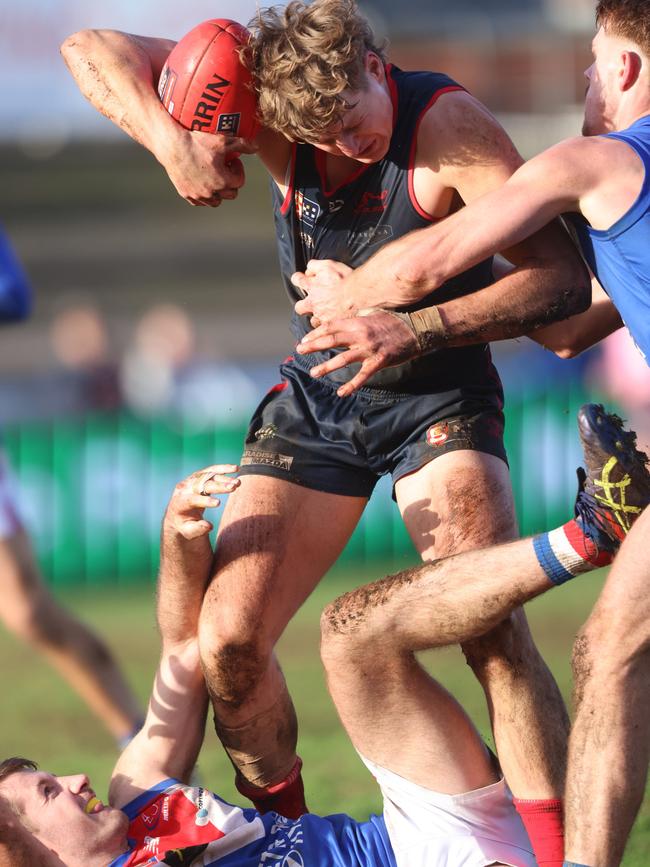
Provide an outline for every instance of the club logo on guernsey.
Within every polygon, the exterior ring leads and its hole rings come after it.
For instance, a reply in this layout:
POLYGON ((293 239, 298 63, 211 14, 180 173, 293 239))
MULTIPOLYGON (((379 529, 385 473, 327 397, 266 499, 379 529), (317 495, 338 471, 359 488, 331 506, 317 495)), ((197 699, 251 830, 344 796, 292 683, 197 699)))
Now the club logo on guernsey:
POLYGON ((314 226, 321 212, 321 209, 318 203, 306 198, 301 190, 297 190, 295 194, 295 200, 296 212, 299 220, 310 226, 314 226))
POLYGON ((426 440, 429 445, 433 447, 438 447, 442 445, 447 441, 449 433, 449 426, 447 422, 440 422, 429 427, 426 433, 426 440))

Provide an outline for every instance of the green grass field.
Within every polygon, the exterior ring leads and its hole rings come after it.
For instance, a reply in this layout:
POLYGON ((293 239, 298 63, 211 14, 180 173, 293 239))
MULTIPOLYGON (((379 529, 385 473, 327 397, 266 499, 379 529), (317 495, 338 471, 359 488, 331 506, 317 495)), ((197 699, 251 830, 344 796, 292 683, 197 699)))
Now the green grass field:
MULTIPOLYGON (((348 812, 360 819, 381 808, 376 787, 346 739, 327 694, 318 657, 318 618, 323 605, 337 594, 382 574, 380 566, 355 575, 336 572, 330 575, 299 613, 283 638, 279 651, 296 704, 301 727, 299 750, 304 760, 304 773, 309 805, 314 812, 348 812)), ((0 686, 4 700, 1 753, 29 755, 57 774, 86 770, 100 795, 106 795, 106 785, 116 753, 112 742, 77 699, 38 657, 1 633, 0 650, 3 659, 0 686)), ((157 659, 158 643, 153 617, 153 586, 148 590, 123 588, 99 595, 84 591, 63 596, 65 602, 109 639, 143 702, 146 698, 157 659)), ((585 618, 602 584, 602 577, 583 578, 530 604, 529 615, 535 636, 566 697, 570 690, 569 654, 573 636, 585 618)), ((487 716, 481 694, 457 649, 431 654, 426 661, 434 672, 460 698, 487 737, 487 716)), ((213 733, 209 731, 199 765, 204 783, 229 799, 240 801, 233 788, 231 770, 213 733)), ((647 799, 629 845, 624 864, 632 867, 650 865, 650 803, 647 799)))

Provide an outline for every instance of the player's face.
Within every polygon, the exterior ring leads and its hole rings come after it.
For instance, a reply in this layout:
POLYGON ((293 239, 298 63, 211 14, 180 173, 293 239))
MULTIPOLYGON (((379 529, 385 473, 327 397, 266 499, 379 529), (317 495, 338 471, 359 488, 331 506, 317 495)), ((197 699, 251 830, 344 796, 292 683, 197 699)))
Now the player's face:
POLYGON ((585 72, 587 83, 583 129, 583 135, 588 136, 610 132, 615 129, 615 119, 619 92, 617 84, 621 67, 621 44, 617 37, 608 35, 601 26, 592 43, 593 63, 585 72))
POLYGON ((358 90, 345 91, 343 95, 350 107, 345 113, 339 126, 316 142, 316 147, 334 155, 348 157, 366 165, 377 162, 385 156, 389 147, 393 129, 393 107, 386 81, 383 63, 377 55, 369 52, 366 58, 365 86, 358 90))
POLYGON ((129 820, 122 811, 105 805, 96 797, 85 774, 58 777, 42 771, 21 771, 8 777, 0 786, 0 793, 19 806, 27 826, 38 840, 55 852, 67 865, 85 864, 89 859, 103 857, 110 861, 127 849, 126 832, 129 820))

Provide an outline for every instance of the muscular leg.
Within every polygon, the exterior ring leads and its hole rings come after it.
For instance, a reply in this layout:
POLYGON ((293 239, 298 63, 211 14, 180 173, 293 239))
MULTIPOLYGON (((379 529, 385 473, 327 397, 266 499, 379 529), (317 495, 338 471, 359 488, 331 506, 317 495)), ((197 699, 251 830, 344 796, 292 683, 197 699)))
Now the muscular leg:
MULTIPOLYGON (((463 651, 486 694, 498 753, 511 789, 518 798, 533 799, 560 797, 563 790, 569 725, 568 716, 556 683, 533 642, 523 610, 505 612, 506 619, 487 634, 463 644, 463 651)), ((396 495, 407 527, 423 559, 444 556, 509 540, 516 535, 516 523, 508 469, 501 459, 480 452, 463 450, 442 455, 416 473, 397 481, 396 495)), ((487 557, 479 567, 479 575, 485 575, 491 567, 487 557)))
POLYGON ((0 615, 6 627, 12 632, 42 652, 79 694, 115 738, 121 739, 131 734, 142 718, 142 713, 106 644, 56 602, 41 579, 25 531, 19 530, 14 535, 0 540, 0 592, 2 596, 0 615))
POLYGON ((570 741, 566 799, 566 859, 598 867, 612 867, 620 863, 628 836, 643 798, 648 768, 650 740, 650 583, 650 511, 646 510, 632 529, 615 559, 598 602, 576 641, 573 659, 576 715, 570 741))
POLYGON ((267 476, 243 475, 241 487, 227 505, 218 536, 213 579, 207 590, 201 614, 199 636, 203 664, 214 708, 216 729, 230 757, 244 779, 256 786, 271 786, 284 779, 296 763, 296 715, 273 650, 285 626, 341 552, 358 521, 367 499, 326 494, 267 476))
POLYGON ((328 677, 328 683, 339 712, 353 743, 367 758, 423 786, 449 792, 480 785, 491 772, 486 753, 469 722, 453 699, 421 669, 414 655, 419 651, 465 642, 490 632, 521 604, 552 587, 538 562, 530 540, 520 540, 484 550, 471 551, 415 567, 346 594, 325 608, 322 619, 322 653, 328 677), (455 767, 445 764, 450 756, 455 767))

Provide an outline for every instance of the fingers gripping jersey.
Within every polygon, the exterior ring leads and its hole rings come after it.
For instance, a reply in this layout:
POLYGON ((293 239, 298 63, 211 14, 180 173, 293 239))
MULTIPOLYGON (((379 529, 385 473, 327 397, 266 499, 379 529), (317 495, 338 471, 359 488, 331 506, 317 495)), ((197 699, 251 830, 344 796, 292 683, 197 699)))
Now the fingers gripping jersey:
MULTIPOLYGON (((289 280, 294 271, 304 271, 308 259, 334 259, 354 267, 360 266, 383 245, 413 230, 428 226, 434 221, 419 205, 414 195, 413 180, 418 129, 422 118, 441 96, 452 91, 463 91, 462 87, 443 74, 426 72, 404 72, 389 65, 386 72, 393 105, 394 127, 388 152, 382 160, 371 165, 362 165, 338 187, 329 189, 326 176, 326 154, 310 145, 295 145, 293 154, 291 183, 285 197, 272 183, 275 221, 283 280, 292 302, 298 301, 299 295, 289 280)), ((488 370, 494 374, 486 344, 464 348, 439 351, 396 368, 380 371, 369 384, 389 388, 399 382, 402 391, 410 390, 404 384, 426 383, 426 390, 445 391, 470 383, 477 385, 485 378, 487 390, 495 384, 487 382, 488 370)), ((437 289, 435 295, 437 303, 476 290, 492 282, 491 260, 487 260, 437 289)), ((297 340, 310 330, 309 317, 294 315, 292 329, 297 340)), ((332 382, 346 381, 357 368, 350 368, 328 376, 332 382)), ((331 356, 333 352, 310 354, 311 363, 316 364, 331 356)), ((430 296, 408 309, 430 306, 434 302, 430 296)))
POLYGON ((383 819, 375 817, 363 824, 343 815, 324 817, 308 814, 295 821, 270 813, 262 816, 253 809, 242 809, 224 802, 211 792, 199 787, 190 787, 172 780, 166 780, 131 803, 124 810, 131 821, 128 833, 129 851, 114 860, 109 867, 134 867, 160 865, 168 867, 295 867, 396 867, 383 819))

